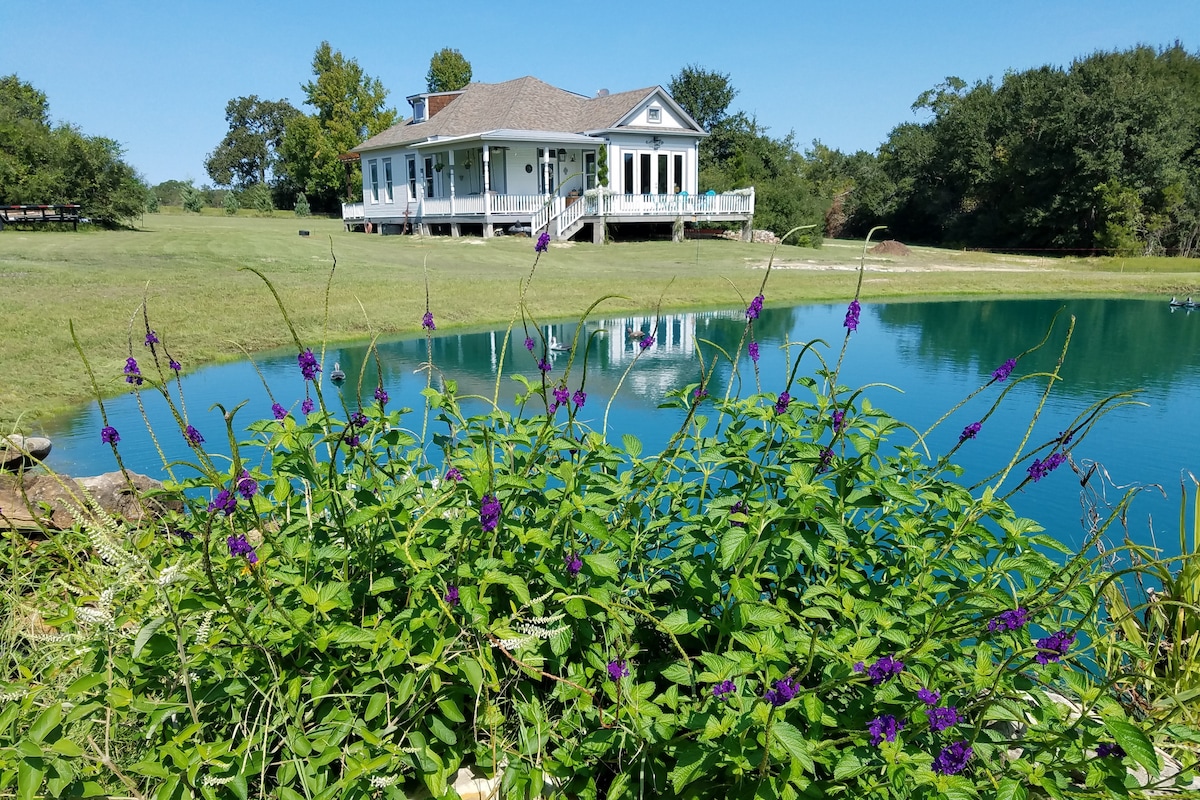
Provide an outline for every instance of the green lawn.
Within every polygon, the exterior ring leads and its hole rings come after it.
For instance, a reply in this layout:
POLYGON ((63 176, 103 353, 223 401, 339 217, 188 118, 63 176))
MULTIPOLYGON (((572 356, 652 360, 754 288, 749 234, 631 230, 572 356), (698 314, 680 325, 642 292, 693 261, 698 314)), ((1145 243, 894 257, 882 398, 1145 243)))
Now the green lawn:
MULTIPOLYGON (((436 238, 384 237, 345 233, 338 220, 165 214, 145 216, 137 230, 60 232, 4 230, 0 235, 0 324, 6 345, 0 364, 0 429, 37 430, 37 419, 90 397, 86 374, 70 340, 68 325, 72 320, 105 393, 124 390, 121 368, 130 351, 131 323, 143 295, 148 299, 152 325, 187 371, 198 365, 284 344, 289 338, 273 299, 258 277, 239 268, 258 268, 272 279, 304 340, 317 345, 324 333, 324 294, 334 252, 338 264, 329 299, 329 341, 417 332, 425 307, 424 270, 428 271, 431 307, 440 330, 506 323, 516 308, 519 286, 534 260, 529 238, 436 238)), ((706 239, 682 243, 556 244, 541 259, 529 298, 530 309, 541 319, 575 316, 603 294, 618 293, 626 298, 606 302, 605 310, 650 308, 658 302, 671 309, 742 305, 756 293, 773 252, 777 268, 766 294, 770 304, 850 299, 855 285, 861 243, 830 240, 820 251, 706 239)), ((862 297, 1137 295, 1200 294, 1200 261, 1171 259, 1059 260, 915 248, 910 256, 868 257, 862 297)), ((144 353, 139 319, 132 336, 135 357, 144 353)))

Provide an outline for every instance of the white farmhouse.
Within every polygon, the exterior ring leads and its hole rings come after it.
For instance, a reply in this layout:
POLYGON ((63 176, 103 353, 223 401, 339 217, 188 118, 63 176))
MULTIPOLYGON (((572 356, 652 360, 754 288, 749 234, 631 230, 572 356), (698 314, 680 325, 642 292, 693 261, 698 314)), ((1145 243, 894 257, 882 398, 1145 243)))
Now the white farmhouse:
POLYGON ((459 91, 410 95, 412 117, 365 141, 351 152, 361 160, 364 202, 343 204, 343 219, 348 228, 385 233, 418 232, 426 234, 477 232, 486 238, 503 231, 548 232, 555 240, 580 235, 601 243, 607 225, 671 225, 678 239, 685 222, 741 221, 748 236, 754 208, 753 188, 722 194, 701 191, 698 182, 698 143, 707 133, 660 87, 587 97, 553 87, 530 76, 496 84, 474 83, 459 91), (607 160, 607 186, 600 186, 607 160))

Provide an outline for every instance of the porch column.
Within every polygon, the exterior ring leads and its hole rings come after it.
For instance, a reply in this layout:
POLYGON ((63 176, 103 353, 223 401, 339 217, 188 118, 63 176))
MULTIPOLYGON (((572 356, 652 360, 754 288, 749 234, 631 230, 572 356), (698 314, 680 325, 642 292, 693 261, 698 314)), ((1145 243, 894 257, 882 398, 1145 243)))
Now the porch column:
POLYGON ((454 171, 454 151, 452 148, 448 150, 448 162, 447 167, 450 171, 449 190, 449 195, 450 213, 452 217, 455 212, 455 194, 454 171))
POLYGON ((490 148, 488 144, 484 142, 482 150, 483 191, 484 209, 484 216, 483 235, 484 239, 491 238, 492 234, 490 190, 490 148))

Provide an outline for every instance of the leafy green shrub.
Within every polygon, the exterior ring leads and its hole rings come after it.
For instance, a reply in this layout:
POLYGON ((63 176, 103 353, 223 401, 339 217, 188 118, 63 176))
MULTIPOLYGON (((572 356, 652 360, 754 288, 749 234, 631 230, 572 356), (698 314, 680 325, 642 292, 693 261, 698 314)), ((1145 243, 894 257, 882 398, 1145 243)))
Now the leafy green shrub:
POLYGON ((235 192, 231 191, 227 191, 224 196, 223 203, 224 212, 228 216, 235 216, 240 209, 241 205, 235 192))
POLYGON ((204 205, 203 196, 190 182, 183 185, 181 189, 181 198, 182 206, 185 211, 196 213, 200 213, 204 205))
POLYGON ((296 194, 296 198, 294 210, 297 217, 309 217, 311 213, 310 207, 306 196, 303 192, 296 194))
MULTIPOLYGON (((1111 576, 1017 516, 997 492, 1003 477, 973 493, 955 479, 954 451, 970 442, 987 418, 966 426, 955 450, 934 460, 920 443, 902 443, 906 427, 837 382, 840 360, 830 370, 810 344, 800 347, 788 375, 759 375, 753 322, 764 303, 761 293, 748 307, 746 335, 730 360, 773 388, 745 398, 708 396, 706 379, 669 395, 687 421, 661 453, 644 455, 636 438, 607 439, 575 416, 588 399, 585 370, 552 371, 535 323, 516 410, 464 415, 456 384, 433 385, 431 362, 424 413, 394 408, 381 385, 370 399, 336 413, 323 396, 318 356, 296 338, 305 398, 299 410, 274 402, 273 419, 250 422, 244 439, 235 407, 225 413, 229 461, 210 456, 172 386, 177 363, 146 322, 152 364, 145 372, 132 356, 124 369, 134 390, 159 390, 195 453, 195 474, 171 484, 188 511, 156 526, 127 527, 89 508, 75 537, 57 545, 77 553, 83 535, 92 557, 71 573, 71 591, 47 592, 46 622, 53 626, 0 688, 0 791, 169 797, 404 798, 420 787, 445 797, 455 770, 504 768, 502 796, 525 797, 544 790, 569 798, 1129 797, 1126 766, 1161 764, 1143 728, 1112 690, 1121 660, 1098 673, 1092 644, 1105 636, 1097 597, 1111 576)), ((1045 478, 1089 431, 1102 408, 1089 409, 1066 433, 1029 451, 1023 448, 1003 471, 1026 469, 1017 487, 1045 478)), ((102 438, 120 459, 120 434, 105 422, 102 438)), ((982 391, 1007 381, 1017 359, 1000 367, 982 391)), ((846 342, 859 324, 856 298, 846 314, 846 342)))

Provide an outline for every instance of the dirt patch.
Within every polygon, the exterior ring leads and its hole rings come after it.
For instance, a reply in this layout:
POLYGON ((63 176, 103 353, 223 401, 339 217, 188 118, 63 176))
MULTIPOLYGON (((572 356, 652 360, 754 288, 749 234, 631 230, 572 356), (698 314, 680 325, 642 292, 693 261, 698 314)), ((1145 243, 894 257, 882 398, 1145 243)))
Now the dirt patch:
POLYGON ((900 242, 895 240, 884 240, 875 245, 869 252, 873 254, 882 255, 891 255, 906 256, 911 254, 911 250, 907 246, 900 242))

